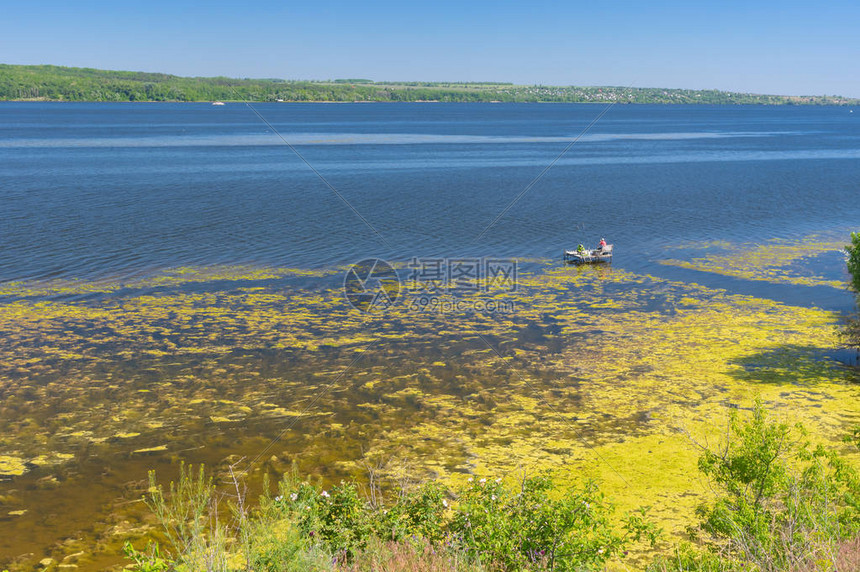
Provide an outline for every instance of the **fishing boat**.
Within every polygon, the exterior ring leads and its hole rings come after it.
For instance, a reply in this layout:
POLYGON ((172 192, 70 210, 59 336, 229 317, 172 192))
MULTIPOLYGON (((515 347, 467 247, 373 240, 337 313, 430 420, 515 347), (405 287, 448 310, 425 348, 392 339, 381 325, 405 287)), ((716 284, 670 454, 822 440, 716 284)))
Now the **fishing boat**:
POLYGON ((215 101, 211 103, 213 104, 211 105, 216 106, 223 106, 226 104, 223 102, 219 101, 215 101))
POLYGON ((607 263, 612 261, 612 257, 613 245, 609 244, 595 249, 571 250, 564 250, 564 261, 570 263, 576 264, 597 263, 607 263))

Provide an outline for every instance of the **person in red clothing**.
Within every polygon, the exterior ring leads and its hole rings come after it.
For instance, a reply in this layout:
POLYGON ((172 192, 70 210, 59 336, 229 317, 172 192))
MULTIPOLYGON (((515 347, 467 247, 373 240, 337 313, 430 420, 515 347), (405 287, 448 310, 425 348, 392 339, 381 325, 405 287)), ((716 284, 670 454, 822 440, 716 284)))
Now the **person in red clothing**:
POLYGON ((599 244, 599 248, 602 249, 607 245, 607 244, 604 238, 601 238, 599 244))

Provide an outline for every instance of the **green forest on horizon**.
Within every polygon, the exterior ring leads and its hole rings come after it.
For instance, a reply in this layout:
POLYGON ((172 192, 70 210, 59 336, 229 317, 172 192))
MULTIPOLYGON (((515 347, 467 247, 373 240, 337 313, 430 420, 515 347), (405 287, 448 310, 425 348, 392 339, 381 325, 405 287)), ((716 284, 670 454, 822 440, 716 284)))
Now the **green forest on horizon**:
POLYGON ((788 96, 741 93, 713 90, 700 90, 603 86, 582 87, 572 86, 517 85, 505 83, 377 82, 367 79, 336 79, 328 81, 265 79, 238 79, 223 77, 183 77, 159 73, 116 71, 43 65, 18 65, 0 64, 0 101, 192 102, 209 101, 360 102, 412 102, 427 101, 450 102, 597 103, 684 104, 829 105, 857 105, 860 100, 832 95, 806 96, 788 96))

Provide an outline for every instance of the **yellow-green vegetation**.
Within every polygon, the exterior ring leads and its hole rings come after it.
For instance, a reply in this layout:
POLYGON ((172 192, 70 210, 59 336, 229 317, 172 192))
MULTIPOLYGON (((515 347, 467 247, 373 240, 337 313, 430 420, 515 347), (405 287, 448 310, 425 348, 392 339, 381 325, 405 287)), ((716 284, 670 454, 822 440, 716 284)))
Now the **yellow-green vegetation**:
MULTIPOLYGON (((518 290, 468 294, 463 297, 512 303, 516 311, 442 313, 410 309, 411 291, 385 313, 361 314, 344 301, 338 271, 230 268, 176 270, 132 283, 7 284, 0 307, 0 474, 22 479, 30 469, 41 476, 82 450, 95 457, 156 462, 178 457, 202 458, 216 464, 231 455, 247 457, 243 469, 283 472, 294 462, 305 472, 330 480, 363 474, 368 465, 387 477, 436 478, 455 487, 472 475, 504 475, 520 469, 553 469, 561 482, 596 479, 623 512, 650 503, 654 520, 671 535, 681 535, 698 503, 712 493, 696 472, 698 452, 689 439, 714 440, 725 431, 729 410, 758 396, 776 415, 803 422, 817 439, 837 446, 860 414, 855 374, 824 356, 837 343, 838 316, 826 311, 608 268, 580 268, 533 262, 520 276, 518 290)), ((791 264, 800 254, 776 243, 771 257, 759 252, 757 259, 791 264)), ((3 510, 27 510, 26 501, 9 501, 3 510)), ((15 519, 39 518, 31 511, 15 519)))
POLYGON ((841 289, 845 287, 844 281, 830 280, 804 271, 796 266, 826 253, 841 252, 844 248, 844 241, 820 236, 809 236, 798 240, 773 239, 764 243, 750 244, 733 244, 722 241, 697 244, 680 245, 677 249, 716 250, 713 254, 690 260, 666 259, 661 264, 713 273, 745 279, 804 286, 829 286, 841 289))
POLYGON ((271 280, 291 276, 321 277, 338 273, 343 269, 313 270, 289 268, 260 268, 244 266, 177 267, 166 270, 153 277, 121 281, 106 279, 95 281, 73 280, 61 280, 45 281, 34 284, 19 282, 7 282, 0 286, 0 297, 19 298, 26 298, 52 296, 78 296, 90 294, 107 294, 125 290, 144 290, 201 283, 271 280))
POLYGON ((11 476, 21 475, 25 472, 26 468, 24 460, 19 457, 9 455, 0 456, 0 475, 11 476))

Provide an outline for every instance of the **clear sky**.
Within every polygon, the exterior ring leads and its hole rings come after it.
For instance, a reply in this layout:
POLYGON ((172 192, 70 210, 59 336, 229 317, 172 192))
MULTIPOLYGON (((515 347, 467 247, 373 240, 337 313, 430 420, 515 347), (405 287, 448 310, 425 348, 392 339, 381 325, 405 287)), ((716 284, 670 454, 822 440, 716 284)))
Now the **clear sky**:
POLYGON ((148 0, 74 1, 0 1, 0 63, 59 65, 164 72, 183 75, 310 79, 365 78, 377 80, 488 81, 558 85, 606 85, 716 89, 781 94, 836 94, 860 98, 860 0, 715 2, 642 0, 638 1, 447 1, 328 1, 324 0, 200 2, 148 0))

